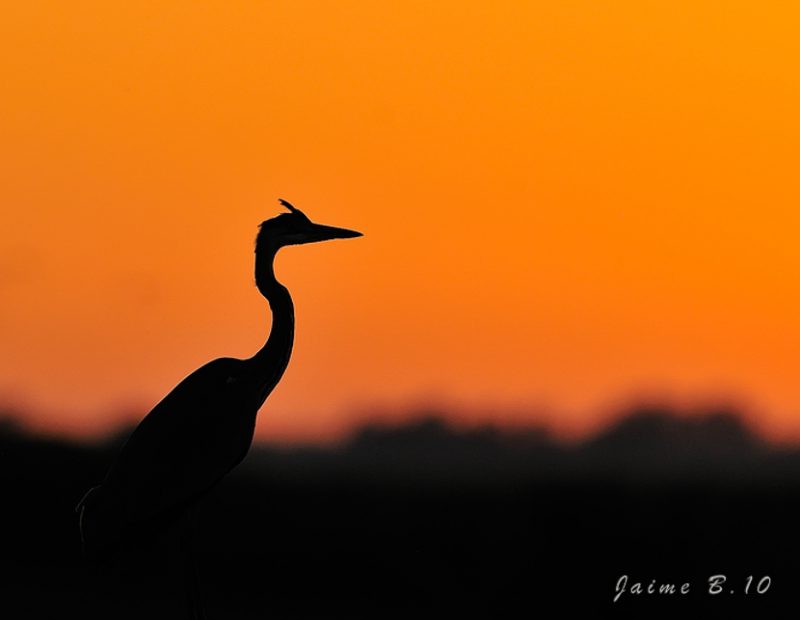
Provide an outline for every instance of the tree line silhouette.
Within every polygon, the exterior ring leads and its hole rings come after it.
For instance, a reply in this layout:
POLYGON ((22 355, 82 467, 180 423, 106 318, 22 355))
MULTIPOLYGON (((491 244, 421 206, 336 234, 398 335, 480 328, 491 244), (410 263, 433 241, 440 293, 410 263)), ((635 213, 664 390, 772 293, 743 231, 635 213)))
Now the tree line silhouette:
MULTIPOLYGON (((204 500, 198 527, 207 534, 198 553, 211 618, 282 617, 439 617, 443 613, 505 617, 522 608, 534 615, 555 601, 566 611, 643 615, 737 611, 765 617, 791 600, 800 571, 796 524, 800 499, 800 449, 773 445, 753 434, 736 413, 720 411, 694 416, 675 415, 665 408, 634 410, 601 432, 578 443, 562 443, 540 429, 510 431, 494 427, 455 428, 431 413, 399 425, 368 424, 340 444, 325 446, 255 445, 245 463, 204 500), (614 585, 623 573, 634 579, 689 580, 695 587, 687 597, 658 599, 627 597, 613 604, 614 585), (770 575, 773 584, 765 595, 708 597, 700 586, 719 572, 738 585, 750 576, 770 575)), ((4 617, 43 617, 80 612, 84 618, 182 617, 185 602, 175 586, 174 547, 156 544, 133 550, 124 562, 99 569, 82 559, 73 508, 83 491, 103 475, 119 441, 84 444, 32 435, 7 419, 0 424, 0 474, 3 486, 1 579, 4 617)))

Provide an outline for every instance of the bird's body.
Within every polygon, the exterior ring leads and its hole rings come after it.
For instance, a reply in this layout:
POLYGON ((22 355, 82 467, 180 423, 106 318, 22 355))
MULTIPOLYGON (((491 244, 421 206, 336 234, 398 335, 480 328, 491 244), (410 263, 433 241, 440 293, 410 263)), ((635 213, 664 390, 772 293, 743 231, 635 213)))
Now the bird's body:
POLYGON ((294 306, 288 290, 275 279, 273 264, 276 253, 283 245, 357 236, 356 232, 313 224, 301 213, 289 205, 292 211, 263 223, 256 245, 256 284, 272 309, 272 323, 267 343, 249 359, 218 358, 193 371, 153 408, 129 437, 102 483, 89 491, 78 506, 83 547, 90 554, 102 555, 115 549, 118 544, 151 525, 178 517, 242 461, 251 445, 258 411, 283 375, 290 358, 294 337, 294 306))

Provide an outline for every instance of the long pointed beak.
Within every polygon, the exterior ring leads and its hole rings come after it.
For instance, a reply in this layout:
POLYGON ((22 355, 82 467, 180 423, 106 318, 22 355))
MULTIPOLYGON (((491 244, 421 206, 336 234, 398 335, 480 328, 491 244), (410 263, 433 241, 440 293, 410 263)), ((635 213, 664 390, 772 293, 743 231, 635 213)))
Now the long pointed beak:
POLYGON ((336 227, 317 224, 313 224, 306 234, 302 243, 309 243, 335 239, 352 238, 363 236, 362 233, 352 230, 336 227))

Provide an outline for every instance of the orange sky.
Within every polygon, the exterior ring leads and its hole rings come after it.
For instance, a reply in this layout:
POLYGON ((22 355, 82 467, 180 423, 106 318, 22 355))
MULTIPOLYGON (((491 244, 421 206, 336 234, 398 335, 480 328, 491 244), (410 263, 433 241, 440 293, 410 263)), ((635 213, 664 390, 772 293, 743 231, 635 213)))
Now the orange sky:
POLYGON ((259 221, 278 213, 276 198, 287 197, 318 221, 363 230, 365 238, 285 250, 277 271, 294 295, 299 320, 296 348, 289 370, 259 418, 260 437, 307 439, 329 438, 372 407, 400 410, 429 400, 515 422, 545 422, 566 433, 591 431, 617 402, 653 395, 684 403, 722 399, 747 404, 762 430, 800 438, 800 174, 799 7, 738 1, 482 2, 79 1, 31 0, 6 5, 0 25, 0 317, 0 399, 32 414, 32 423, 60 432, 87 433, 139 416, 189 371, 215 356, 249 356, 263 343, 268 327, 268 310, 253 285, 253 241, 259 221))

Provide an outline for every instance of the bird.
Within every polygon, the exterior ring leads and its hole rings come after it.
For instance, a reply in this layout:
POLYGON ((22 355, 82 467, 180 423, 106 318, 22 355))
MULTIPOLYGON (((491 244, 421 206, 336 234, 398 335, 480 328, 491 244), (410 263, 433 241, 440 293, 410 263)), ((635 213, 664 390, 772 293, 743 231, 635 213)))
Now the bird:
MULTIPOLYGON (((260 223, 255 245, 255 285, 268 303, 273 316, 266 343, 251 357, 244 359, 225 357, 208 362, 184 378, 144 417, 122 446, 102 482, 88 490, 76 507, 83 550, 89 558, 106 558, 114 554, 126 540, 168 523, 180 522, 215 485, 243 460, 251 445, 258 412, 282 377, 291 357, 295 328, 294 304, 289 291, 275 276, 274 263, 278 251, 283 247, 338 239, 361 237, 362 232, 314 223, 302 211, 283 199, 278 200, 287 211, 260 223)), ((195 566, 189 566, 189 572, 190 618, 203 618, 195 566)), ((189 541, 187 555, 192 555, 189 541)))

